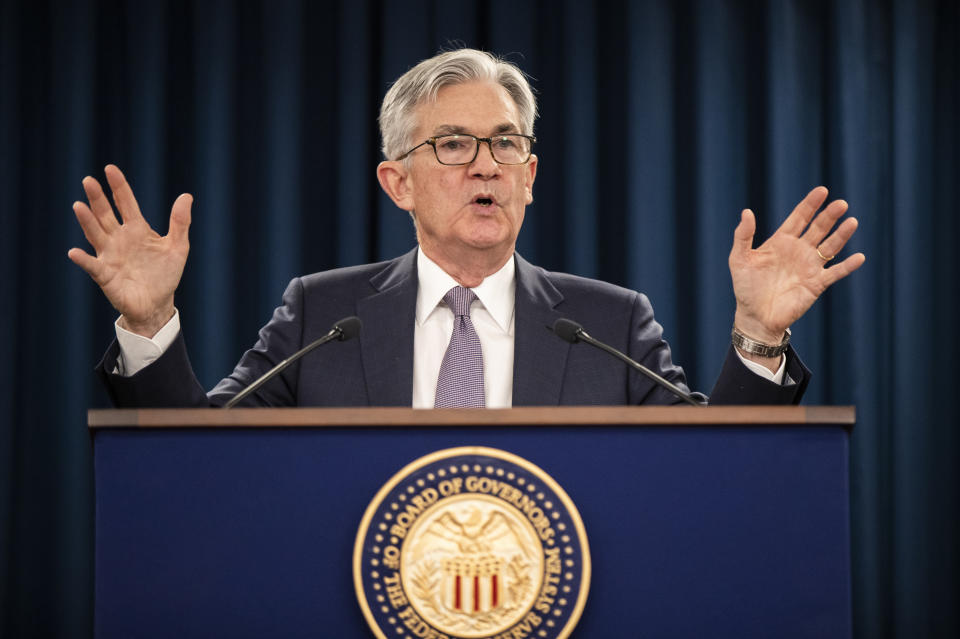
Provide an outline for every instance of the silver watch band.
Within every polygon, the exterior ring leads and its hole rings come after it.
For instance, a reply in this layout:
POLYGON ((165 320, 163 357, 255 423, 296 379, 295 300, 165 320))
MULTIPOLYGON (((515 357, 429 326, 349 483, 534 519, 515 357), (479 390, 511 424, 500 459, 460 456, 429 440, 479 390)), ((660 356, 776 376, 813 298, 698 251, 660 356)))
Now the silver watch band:
POLYGON ((734 326, 731 333, 731 341, 734 346, 747 353, 762 357, 776 357, 781 355, 787 350, 791 336, 791 332, 789 328, 785 332, 783 339, 779 344, 771 345, 756 341, 739 332, 734 326))

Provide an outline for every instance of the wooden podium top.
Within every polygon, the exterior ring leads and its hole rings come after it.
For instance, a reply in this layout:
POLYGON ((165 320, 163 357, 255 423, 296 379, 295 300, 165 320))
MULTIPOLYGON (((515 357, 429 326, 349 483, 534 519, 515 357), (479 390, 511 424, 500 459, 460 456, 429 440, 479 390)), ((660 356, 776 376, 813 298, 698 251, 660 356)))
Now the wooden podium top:
POLYGON ((114 428, 206 428, 225 427, 238 428, 303 427, 455 427, 596 425, 613 426, 759 426, 840 425, 851 431, 855 422, 855 406, 572 406, 568 407, 519 407, 507 409, 416 409, 400 407, 360 408, 290 408, 178 409, 100 409, 87 411, 89 429, 114 428))

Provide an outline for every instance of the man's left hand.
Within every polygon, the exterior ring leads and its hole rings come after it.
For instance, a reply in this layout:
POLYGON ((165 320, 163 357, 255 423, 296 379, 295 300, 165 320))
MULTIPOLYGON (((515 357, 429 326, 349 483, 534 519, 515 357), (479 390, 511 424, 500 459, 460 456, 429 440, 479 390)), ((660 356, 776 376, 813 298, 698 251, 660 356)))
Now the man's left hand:
POLYGON ((818 213, 828 194, 827 188, 821 186, 813 189, 796 207, 776 232, 756 249, 752 248, 756 225, 754 214, 750 209, 744 210, 735 232, 729 263, 737 305, 734 325, 740 332, 757 341, 769 344, 780 344, 787 328, 800 318, 829 286, 858 269, 865 261, 864 253, 857 253, 836 264, 828 265, 847 243, 857 228, 858 221, 851 216, 834 228, 849 206, 844 200, 835 200, 818 213))

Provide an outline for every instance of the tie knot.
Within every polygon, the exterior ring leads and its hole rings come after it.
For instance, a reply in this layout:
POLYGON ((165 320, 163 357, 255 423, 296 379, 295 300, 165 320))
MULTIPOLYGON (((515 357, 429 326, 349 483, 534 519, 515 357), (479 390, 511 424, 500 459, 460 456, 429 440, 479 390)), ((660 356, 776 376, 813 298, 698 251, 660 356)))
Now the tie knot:
POLYGON ((452 288, 444 295, 443 299, 447 305, 451 308, 455 316, 470 316, 470 308, 473 301, 477 299, 476 294, 471 290, 461 286, 457 286, 452 288))

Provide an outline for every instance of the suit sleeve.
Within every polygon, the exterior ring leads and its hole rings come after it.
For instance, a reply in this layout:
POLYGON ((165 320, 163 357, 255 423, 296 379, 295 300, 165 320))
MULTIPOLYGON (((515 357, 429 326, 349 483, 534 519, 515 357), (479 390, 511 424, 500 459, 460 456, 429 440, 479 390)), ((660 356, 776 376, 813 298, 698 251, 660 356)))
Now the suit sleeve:
POLYGON ((155 361, 130 377, 114 374, 120 349, 115 339, 95 369, 106 388, 114 405, 119 408, 149 408, 204 407, 209 406, 209 401, 190 364, 182 331, 167 350, 155 361))
MULTIPOLYGON (((182 331, 167 351, 151 364, 130 377, 113 374, 119 352, 119 345, 114 341, 95 370, 104 383, 115 406, 122 408, 203 407, 222 405, 237 393, 291 354, 299 350, 302 341, 303 287, 299 278, 292 281, 283 296, 283 304, 275 310, 270 322, 260 330, 258 341, 241 359, 232 373, 207 394, 197 379, 191 366, 182 331)), ((294 364, 241 403, 246 406, 296 406, 296 394, 298 365, 294 364)))
POLYGON ((801 400, 811 375, 792 347, 788 347, 785 374, 792 383, 778 384, 757 375, 745 367, 732 346, 730 346, 723 366, 710 396, 710 404, 715 405, 733 404, 750 405, 798 404, 801 400))

